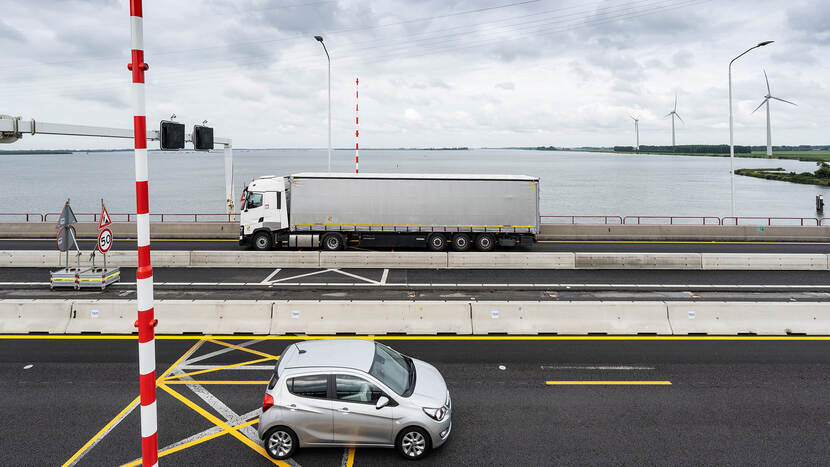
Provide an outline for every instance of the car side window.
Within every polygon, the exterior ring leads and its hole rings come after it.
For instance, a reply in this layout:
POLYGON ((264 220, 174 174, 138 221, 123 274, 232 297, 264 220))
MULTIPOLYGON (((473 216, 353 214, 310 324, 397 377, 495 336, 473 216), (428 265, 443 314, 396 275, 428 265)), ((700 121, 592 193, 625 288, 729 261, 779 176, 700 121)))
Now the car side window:
POLYGON ((337 374, 335 380, 336 396, 338 400, 353 402, 369 403, 374 404, 384 393, 376 386, 372 383, 362 378, 356 376, 337 374))
POLYGON ((328 380, 328 376, 324 374, 316 375, 301 376, 289 379, 286 383, 288 391, 296 396, 315 398, 327 398, 328 380))

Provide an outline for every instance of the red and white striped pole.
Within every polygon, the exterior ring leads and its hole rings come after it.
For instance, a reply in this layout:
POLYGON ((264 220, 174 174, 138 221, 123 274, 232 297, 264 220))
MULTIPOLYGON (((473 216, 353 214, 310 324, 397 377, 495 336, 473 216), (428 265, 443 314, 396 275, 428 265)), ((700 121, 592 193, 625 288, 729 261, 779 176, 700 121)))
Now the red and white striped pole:
POLYGON ((355 119, 356 124, 355 139, 355 172, 359 174, 359 146, 358 142, 359 136, 359 118, 358 111, 359 113, 358 99, 359 95, 358 90, 359 80, 360 79, 356 78, 356 96, 355 119))
POLYGON ((131 40, 131 62, 127 65, 132 74, 132 89, 134 121, 137 233, 138 267, 136 273, 137 304, 138 318, 134 324, 138 329, 138 338, 140 385, 140 408, 142 447, 142 466, 149 467, 158 465, 157 415, 154 328, 157 322, 154 317, 153 298, 153 276, 150 254, 147 145, 146 117, 144 79, 145 72, 149 67, 144 61, 142 0, 130 0, 131 40))

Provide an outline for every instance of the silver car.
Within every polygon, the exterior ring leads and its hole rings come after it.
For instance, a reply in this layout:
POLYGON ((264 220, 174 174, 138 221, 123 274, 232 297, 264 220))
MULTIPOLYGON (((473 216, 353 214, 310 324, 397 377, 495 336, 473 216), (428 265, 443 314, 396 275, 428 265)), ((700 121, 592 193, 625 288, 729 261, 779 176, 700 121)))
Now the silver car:
POLYGON ((368 340, 354 339, 332 339, 299 342, 286 348, 279 359, 265 394, 258 429, 258 433, 268 454, 277 460, 291 457, 299 447, 349 446, 372 447, 395 447, 403 457, 414 460, 422 458, 432 449, 443 445, 451 432, 451 400, 445 381, 437 369, 428 363, 405 356, 385 345, 368 340))

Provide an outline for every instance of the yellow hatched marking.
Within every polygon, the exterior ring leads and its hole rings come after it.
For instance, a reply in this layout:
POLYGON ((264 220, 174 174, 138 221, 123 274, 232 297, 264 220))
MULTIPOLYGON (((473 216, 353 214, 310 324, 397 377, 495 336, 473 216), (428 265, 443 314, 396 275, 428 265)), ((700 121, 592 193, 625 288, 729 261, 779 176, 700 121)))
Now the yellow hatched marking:
POLYGON ((264 448, 247 437, 236 431, 225 422, 210 413, 163 383, 158 386, 174 397, 211 422, 223 429, 262 456, 274 464, 284 467, 290 467, 287 463, 273 459, 265 452, 264 448))
POLYGON ((226 369, 231 368, 253 364, 265 361, 276 360, 271 357, 265 357, 265 358, 227 365, 214 368, 200 370, 187 373, 184 373, 171 376, 164 381, 167 382, 171 382, 172 380, 186 376, 191 376, 205 373, 218 371, 226 369))
MULTIPOLYGON (((157 456, 160 458, 202 443, 210 440, 230 433, 229 431, 224 430, 217 432, 174 447, 166 450, 160 451, 157 456)), ((242 428, 256 424, 259 420, 259 417, 250 421, 232 427, 232 431, 237 431, 242 428)), ((134 467, 142 464, 141 463, 141 459, 122 465, 121 467, 134 467)))
POLYGON ((346 467, 353 467, 355 455, 355 448, 348 448, 348 452, 346 462, 346 467))
POLYGON ((672 385, 671 381, 546 381, 546 385, 672 385))
POLYGON ((244 380, 178 380, 168 379, 158 384, 183 384, 187 385, 191 384, 198 385, 266 385, 270 382, 267 380, 260 381, 244 380))
MULTIPOLYGON (((275 360, 279 358, 279 356, 277 356, 263 352, 247 348, 224 342, 209 337, 204 340, 220 345, 250 353, 263 357, 267 357, 275 360)), ((251 336, 247 336, 249 341, 251 336)))

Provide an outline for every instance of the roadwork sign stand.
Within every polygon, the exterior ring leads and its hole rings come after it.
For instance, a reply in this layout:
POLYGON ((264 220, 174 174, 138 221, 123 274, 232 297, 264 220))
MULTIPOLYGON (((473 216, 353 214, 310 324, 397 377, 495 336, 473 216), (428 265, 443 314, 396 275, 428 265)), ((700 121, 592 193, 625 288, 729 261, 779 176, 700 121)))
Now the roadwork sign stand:
POLYGON ((50 289, 57 287, 71 287, 76 290, 80 288, 79 284, 80 260, 81 253, 76 240, 74 224, 78 221, 71 208, 69 200, 67 200, 61 214, 56 227, 59 228, 56 240, 57 249, 62 252, 66 252, 66 262, 65 267, 56 271, 50 271, 50 289), (69 251, 74 244, 77 254, 77 267, 69 267, 69 251))
POLYGON ((103 290, 109 285, 116 282, 120 282, 120 267, 107 268, 106 255, 112 246, 113 240, 113 236, 111 230, 107 227, 112 223, 102 198, 102 209, 98 226, 99 232, 97 239, 96 249, 90 254, 91 267, 78 273, 79 288, 99 288, 103 290), (96 250, 103 255, 104 268, 96 267, 95 262, 96 250))

